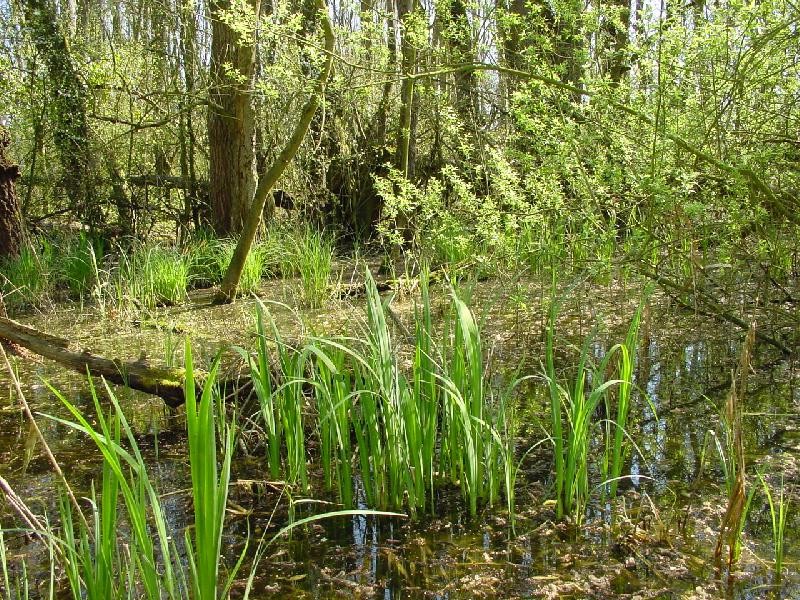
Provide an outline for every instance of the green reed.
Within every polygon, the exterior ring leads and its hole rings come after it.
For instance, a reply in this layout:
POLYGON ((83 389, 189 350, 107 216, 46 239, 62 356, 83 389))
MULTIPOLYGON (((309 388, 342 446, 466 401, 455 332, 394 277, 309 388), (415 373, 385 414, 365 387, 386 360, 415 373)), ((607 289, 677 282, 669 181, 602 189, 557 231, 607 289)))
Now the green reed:
POLYGON ((318 414, 318 430, 320 441, 320 453, 326 488, 332 490, 334 474, 339 498, 343 506, 350 508, 353 504, 352 473, 351 460, 353 455, 350 432, 352 427, 350 414, 353 400, 352 385, 352 376, 345 370, 346 352, 334 347, 323 356, 316 349, 318 359, 314 363, 314 375, 312 379, 315 385, 318 414))
POLYGON ((758 476, 769 505, 772 530, 775 575, 778 582, 782 580, 784 557, 784 546, 787 519, 789 507, 789 500, 785 493, 784 481, 782 475, 780 489, 776 499, 771 488, 762 473, 758 472, 758 476))
MULTIPOLYGON (((620 356, 618 369, 619 381, 616 416, 613 422, 614 432, 610 470, 608 474, 609 480, 609 493, 612 498, 616 496, 619 481, 622 473, 623 465, 628 453, 628 449, 625 443, 633 384, 633 374, 639 331, 644 305, 644 300, 637 310, 629 326, 625 342, 619 349, 620 356)), ((611 412, 608 403, 606 413, 610 418, 611 412)))
POLYGON ((52 290, 51 273, 54 269, 54 255, 52 246, 44 242, 41 251, 37 252, 33 246, 27 245, 22 248, 18 256, 0 260, 0 290, 3 294, 5 302, 8 308, 16 307, 35 306, 41 304, 52 290))
POLYGON ((144 246, 137 249, 129 256, 122 256, 117 277, 117 284, 120 289, 118 295, 130 301, 137 302, 147 308, 153 308, 158 305, 179 303, 185 299, 189 283, 190 265, 188 258, 176 249, 157 246, 144 246))
MULTIPOLYGON (((193 595, 196 600, 215 600, 218 596, 218 584, 222 538, 235 433, 233 426, 227 423, 223 425, 223 460, 220 468, 217 464, 217 428, 215 424, 215 382, 219 364, 218 356, 204 382, 199 402, 196 402, 194 371, 191 345, 188 338, 185 345, 185 389, 189 452, 194 508, 194 546, 191 545, 188 530, 186 536, 193 595)), ((224 598, 236 572, 235 568, 230 574, 222 596, 224 598)), ((224 409, 219 412, 224 415, 224 409)))
POLYGON ((436 449, 440 415, 440 396, 437 381, 437 366, 434 356, 433 331, 429 283, 429 269, 424 265, 419 278, 420 284, 421 302, 420 306, 415 306, 415 340, 413 370, 413 395, 416 400, 420 414, 419 438, 416 443, 420 453, 422 474, 420 480, 423 486, 427 486, 430 494, 430 510, 434 511, 434 481, 436 449))
MULTIPOLYGON (((118 597, 121 583, 117 576, 127 570, 122 564, 117 540, 119 483, 108 461, 104 459, 102 471, 102 491, 98 499, 92 484, 91 508, 92 524, 91 537, 85 527, 79 526, 77 532, 73 517, 72 505, 63 494, 59 504, 62 523, 62 544, 68 559, 66 571, 74 597, 79 599, 82 595, 82 587, 88 600, 99 600, 118 597)), ((119 421, 109 418, 112 425, 115 445, 119 445, 120 439, 119 421)))
POLYGON ((81 297, 94 291, 95 287, 100 284, 100 275, 97 257, 103 255, 103 246, 101 242, 92 240, 87 234, 81 233, 75 238, 67 242, 62 255, 56 262, 57 279, 65 284, 68 289, 74 296, 81 297))
MULTIPOLYGON (((621 379, 604 380, 609 364, 617 353, 621 354, 622 370, 626 369, 629 377, 632 371, 629 355, 624 345, 615 345, 605 354, 596 368, 592 368, 589 353, 592 336, 587 336, 583 343, 572 386, 562 385, 556 376, 554 340, 558 303, 554 301, 551 306, 546 346, 545 372, 550 398, 551 419, 555 464, 556 511, 559 519, 568 514, 580 524, 589 494, 589 449, 591 442, 592 418, 600 402, 605 400, 608 392, 613 386, 625 384, 621 379), (592 383, 590 389, 586 389, 587 379, 592 383)), ((627 418, 627 408, 617 414, 616 430, 622 434, 626 425, 622 418, 627 418)), ((615 467, 621 470, 622 444, 617 458, 615 441, 615 467)))
POLYGON ((515 419, 513 413, 513 392, 522 378, 514 382, 504 394, 496 395, 487 383, 478 324, 465 302, 452 291, 450 321, 442 340, 437 342, 433 331, 431 303, 426 272, 421 277, 421 304, 415 309, 416 325, 407 355, 394 344, 387 318, 388 311, 368 270, 366 276, 366 330, 361 338, 312 337, 301 347, 295 349, 284 342, 271 319, 276 358, 272 373, 265 334, 266 310, 259 304, 256 311, 257 349, 252 356, 240 349, 248 362, 256 393, 262 405, 271 473, 274 477, 281 464, 277 450, 283 443, 287 481, 306 486, 306 434, 302 408, 308 402, 315 419, 313 430, 319 439, 319 456, 327 490, 336 490, 343 506, 352 506, 354 477, 361 480, 368 505, 379 508, 408 509, 412 515, 434 508, 436 486, 446 484, 444 474, 460 486, 472 516, 483 503, 493 503, 504 493, 511 512, 514 506, 513 489, 519 465, 514 454, 515 419), (401 366, 400 356, 409 356, 409 365, 401 366))
POLYGON ((307 464, 303 410, 305 399, 303 388, 305 378, 306 354, 296 350, 288 345, 281 336, 273 320, 270 320, 278 357, 278 363, 281 379, 275 391, 275 402, 281 423, 286 449, 289 483, 300 485, 302 491, 306 491, 308 487, 307 464))
POLYGON ((500 411, 493 415, 488 412, 494 400, 485 378, 480 334, 477 323, 468 306, 451 290, 453 339, 446 341, 444 366, 438 378, 444 396, 443 423, 444 436, 442 453, 443 469, 449 471, 451 479, 459 481, 471 515, 476 515, 479 502, 485 501, 491 504, 496 500, 501 466, 500 456, 501 450, 493 433, 492 420, 502 416, 500 411))
POLYGON ((267 316, 267 310, 262 301, 256 298, 256 352, 254 357, 241 348, 236 348, 249 364, 251 378, 256 395, 259 401, 261 414, 265 424, 267 449, 267 458, 271 477, 276 480, 280 475, 281 461, 282 427, 281 419, 277 412, 276 402, 265 323, 267 316))
MULTIPOLYGON (((122 497, 131 533, 131 542, 128 549, 129 556, 126 576, 135 577, 141 584, 146 598, 153 600, 166 596, 171 599, 180 597, 179 580, 174 569, 176 563, 174 545, 171 540, 159 496, 149 478, 144 460, 132 431, 111 388, 106 384, 106 393, 114 409, 114 418, 110 419, 104 416, 96 390, 90 379, 89 383, 96 414, 98 429, 93 428, 83 414, 57 390, 50 388, 72 415, 76 422, 50 417, 56 421, 87 434, 103 456, 104 462, 122 497), (125 450, 115 439, 118 425, 125 436, 131 451, 125 450)), ((117 535, 117 544, 122 543, 117 535)))

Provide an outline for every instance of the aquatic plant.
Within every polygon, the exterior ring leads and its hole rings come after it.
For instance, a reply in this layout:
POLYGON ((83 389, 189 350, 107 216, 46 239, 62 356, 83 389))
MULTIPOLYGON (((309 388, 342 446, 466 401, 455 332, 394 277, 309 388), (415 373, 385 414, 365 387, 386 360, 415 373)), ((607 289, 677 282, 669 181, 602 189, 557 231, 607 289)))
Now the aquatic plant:
POLYGON ((782 579, 784 556, 784 544, 789 503, 788 497, 784 495, 785 490, 783 476, 781 478, 781 483, 777 498, 775 498, 774 494, 763 473, 759 472, 758 476, 762 485, 762 488, 767 499, 770 511, 774 558, 774 566, 776 579, 779 583, 782 579))
POLYGON ((346 354, 342 349, 331 347, 323 354, 323 348, 315 348, 316 359, 313 364, 314 373, 310 380, 315 387, 318 414, 318 433, 320 440, 320 456, 326 489, 331 490, 335 479, 339 500, 346 509, 353 506, 353 478, 351 462, 353 455, 351 440, 351 412, 353 400, 352 377, 345 368, 346 354))
MULTIPOLYGON (((91 506, 92 510, 92 528, 90 533, 85 526, 78 526, 74 523, 72 506, 67 497, 62 494, 59 504, 62 526, 61 544, 67 559, 66 572, 74 597, 79 599, 85 591, 86 599, 97 600, 118 597, 121 581, 118 577, 127 571, 126 565, 120 564, 123 559, 117 545, 119 482, 109 461, 104 458, 102 470, 102 485, 101 494, 98 499, 92 484, 91 506)), ((120 445, 120 429, 118 420, 113 420, 114 443, 120 445)))
POLYGON ((187 258, 177 249, 158 246, 143 246, 135 250, 130 256, 122 256, 117 275, 117 297, 125 301, 137 303, 147 308, 153 308, 160 304, 174 304, 185 300, 189 283, 190 268, 187 258))
POLYGON ((571 387, 559 383, 555 369, 554 333, 559 303, 554 300, 551 305, 545 356, 545 375, 549 390, 552 436, 554 447, 556 510, 558 519, 568 514, 580 524, 590 491, 588 462, 593 416, 601 401, 609 406, 607 394, 616 385, 619 389, 616 418, 613 424, 615 430, 613 447, 610 440, 609 427, 606 428, 606 453, 602 460, 604 464, 611 463, 610 482, 614 494, 621 473, 625 450, 623 442, 626 430, 633 370, 630 348, 634 346, 640 315, 638 311, 629 329, 626 343, 614 345, 605 353, 596 367, 592 367, 589 353, 592 336, 587 336, 583 343, 576 372, 571 387), (606 380, 605 376, 616 354, 620 356, 618 378, 606 380), (587 379, 591 387, 586 389, 587 379), (609 447, 612 456, 609 462, 609 447))
POLYGON ((81 298, 94 292, 95 287, 101 283, 101 276, 97 258, 103 256, 103 244, 91 238, 82 231, 76 238, 66 242, 56 262, 56 277, 59 283, 63 283, 73 296, 81 298))
POLYGON ((251 356, 244 348, 235 348, 247 362, 250 370, 251 379, 260 405, 261 414, 265 427, 267 450, 267 457, 271 478, 276 479, 280 476, 281 460, 282 426, 281 419, 277 412, 267 337, 265 323, 268 312, 262 301, 256 297, 256 351, 255 356, 251 356))
MULTIPOLYGON (((4 600, 28 600, 30 593, 29 580, 27 570, 27 565, 24 559, 21 562, 21 573, 15 577, 12 576, 9 564, 3 526, 0 523, 0 574, 2 577, 0 588, 0 597, 4 600)), ((50 580, 49 591, 50 597, 53 597, 54 587, 54 576, 50 580)))
MULTIPOLYGON (((627 454, 627 447, 624 442, 627 431, 630 408, 631 393, 633 388, 633 370, 637 348, 639 328, 646 300, 648 294, 646 293, 629 326, 624 345, 620 347, 619 371, 619 384, 617 396, 616 416, 613 422, 614 432, 612 449, 611 454, 610 469, 608 473, 610 497, 615 497, 622 472, 623 464, 627 454)), ((606 415, 611 415, 610 405, 606 404, 606 415)))
MULTIPOLYGON (((217 429, 215 425, 215 383, 219 362, 219 356, 214 362, 204 382, 199 402, 192 401, 196 398, 192 352, 190 342, 187 337, 184 350, 185 364, 185 378, 186 414, 194 512, 194 546, 187 529, 186 537, 193 596, 196 600, 215 600, 218 596, 218 585, 222 537, 228 493, 235 432, 231 423, 222 424, 223 458, 221 467, 217 467, 217 429)), ((233 568, 221 597, 226 597, 228 588, 238 570, 233 568)), ((220 412, 224 416, 224 408, 220 412)))
POLYGON ((741 555, 741 537, 746 517, 753 494, 746 495, 746 480, 744 442, 742 433, 741 404, 747 388, 747 376, 750 368, 752 352, 755 344, 755 322, 750 328, 742 346, 738 367, 733 375, 722 418, 727 444, 727 459, 722 462, 725 470, 728 498, 728 504, 722 520, 714 554, 715 563, 718 569, 721 565, 723 549, 728 546, 728 567, 732 567, 741 555))
POLYGON ((201 234, 193 237, 187 244, 183 251, 189 270, 189 278, 192 286, 201 288, 213 286, 220 282, 227 263, 223 264, 219 257, 228 254, 228 263, 233 250, 228 251, 229 243, 224 240, 219 240, 209 235, 201 234))
POLYGON ((305 376, 306 354, 291 347, 282 337, 274 321, 270 319, 274 342, 276 346, 279 369, 281 378, 275 391, 275 398, 273 402, 280 420, 285 444, 289 483, 300 485, 302 491, 307 490, 308 482, 303 408, 305 401, 303 386, 306 381, 305 376))
POLYGON ((380 508, 407 508, 413 515, 427 507, 434 512, 434 493, 437 483, 436 473, 446 473, 460 486, 473 516, 482 502, 494 502, 503 488, 513 510, 513 494, 508 490, 515 478, 512 435, 514 425, 509 394, 496 404, 483 372, 483 359, 477 325, 467 306, 455 293, 451 294, 453 335, 437 345, 433 339, 427 276, 424 270, 421 280, 422 299, 415 334, 408 340, 413 344, 410 374, 400 367, 386 317, 387 310, 368 271, 366 276, 367 318, 364 338, 341 338, 311 337, 302 348, 290 348, 282 339, 271 319, 276 350, 275 374, 271 374, 265 335, 266 309, 259 303, 256 316, 258 342, 255 356, 239 350, 249 363, 254 386, 262 405, 271 474, 280 466, 277 452, 282 442, 285 446, 288 481, 304 484, 306 461, 302 405, 313 396, 322 467, 327 489, 335 487, 344 506, 352 504, 355 459, 368 505, 380 508))
MULTIPOLYGON (((174 567, 181 564, 174 557, 174 544, 171 540, 159 496, 149 478, 144 460, 132 431, 112 389, 106 383, 105 390, 114 410, 111 418, 105 417, 95 388, 90 378, 89 385, 95 409, 98 429, 94 428, 78 408, 53 387, 49 386, 76 421, 68 421, 50 416, 57 422, 87 434, 103 456, 104 463, 115 483, 104 481, 104 487, 113 485, 121 494, 131 533, 131 542, 128 549, 129 557, 121 572, 115 574, 123 580, 134 571, 148 599, 153 600, 166 596, 170 598, 178 598, 180 581, 174 567), (118 427, 125 436, 130 452, 120 445, 116 433, 118 427)), ((108 555, 96 553, 93 557, 82 549, 70 549, 70 552, 81 552, 83 571, 103 572, 108 569, 108 565, 98 566, 96 559, 106 560, 108 555)), ((111 512, 104 512, 94 504, 91 522, 103 524, 103 514, 109 522, 111 512)), ((94 539, 101 539, 102 531, 93 535, 94 539)), ((78 538, 89 534, 79 529, 78 538)), ((78 580, 86 584, 82 571, 78 580)), ((114 538, 118 548, 120 540, 117 534, 114 538)), ((62 507, 69 509, 68 503, 62 502, 62 507)), ((116 570, 122 569, 118 562, 116 570)))

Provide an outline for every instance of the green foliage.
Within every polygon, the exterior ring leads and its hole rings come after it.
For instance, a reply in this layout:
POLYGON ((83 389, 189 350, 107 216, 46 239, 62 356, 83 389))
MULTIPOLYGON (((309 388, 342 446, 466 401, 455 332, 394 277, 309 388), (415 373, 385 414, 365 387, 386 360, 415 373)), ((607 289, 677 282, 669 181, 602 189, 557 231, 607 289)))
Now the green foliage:
POLYGON ((290 348, 282 339, 272 320, 272 341, 276 346, 276 360, 272 363, 265 335, 266 307, 259 302, 256 317, 258 340, 255 357, 240 349, 249 362, 253 384, 261 404, 267 436, 267 460, 272 477, 284 466, 287 480, 306 488, 306 429, 303 424, 304 388, 311 389, 316 410, 314 430, 319 439, 321 465, 327 489, 335 489, 343 505, 352 506, 356 463, 368 505, 380 508, 407 508, 413 514, 435 510, 435 490, 449 481, 459 484, 473 517, 480 506, 497 501, 502 488, 513 519, 514 487, 519 464, 514 455, 513 393, 519 379, 496 398, 486 379, 478 326, 468 306, 453 292, 450 332, 442 342, 435 343, 426 270, 421 276, 422 304, 418 309, 410 374, 399 365, 383 303, 371 276, 367 270, 367 328, 363 338, 339 338, 311 337, 303 348, 290 348))
POLYGON ((102 281, 99 266, 104 255, 102 242, 93 239, 85 233, 80 233, 76 238, 63 241, 65 247, 61 247, 56 266, 57 272, 57 281, 65 286, 73 297, 83 298, 88 295, 94 295, 102 281))
POLYGON ((328 288, 332 270, 332 264, 334 253, 334 241, 328 234, 316 230, 310 227, 304 227, 296 239, 296 263, 300 277, 303 303, 310 308, 319 308, 329 299, 330 293, 328 288))
MULTIPOLYGON (((231 571, 224 593, 218 597, 218 584, 223 531, 230 478, 230 469, 234 446, 234 427, 228 423, 222 425, 223 459, 221 467, 217 467, 217 429, 215 423, 216 401, 215 384, 219 361, 218 356, 205 380, 199 402, 196 401, 193 360, 190 342, 187 338, 185 346, 185 395, 189 400, 186 404, 186 412, 194 510, 194 546, 187 529, 186 536, 193 597, 197 600, 215 600, 219 597, 226 597, 228 588, 238 569, 231 571)), ((219 415, 225 415, 223 404, 219 408, 219 415)))

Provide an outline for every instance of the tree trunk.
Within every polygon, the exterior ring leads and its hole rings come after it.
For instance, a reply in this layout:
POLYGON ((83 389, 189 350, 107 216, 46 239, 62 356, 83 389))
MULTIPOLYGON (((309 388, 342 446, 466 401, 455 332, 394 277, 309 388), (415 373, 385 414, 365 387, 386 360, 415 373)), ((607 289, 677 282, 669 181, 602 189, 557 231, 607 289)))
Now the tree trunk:
POLYGON ((102 224, 103 219, 102 212, 94 197, 94 163, 90 146, 90 137, 87 116, 87 90, 70 53, 68 43, 58 24, 53 4, 47 0, 24 0, 25 19, 37 50, 46 62, 50 82, 54 91, 51 102, 51 118, 54 123, 53 136, 62 168, 62 185, 71 207, 78 219, 92 227, 102 224))
POLYGON ((608 72, 613 85, 618 86, 625 75, 630 69, 630 62, 627 50, 629 39, 630 18, 631 16, 630 5, 627 0, 616 0, 611 6, 618 6, 619 20, 611 19, 606 15, 605 33, 608 39, 608 72))
POLYGON ((212 39, 210 72, 211 84, 208 123, 210 186, 210 199, 212 211, 212 225, 219 236, 237 235, 241 230, 250 205, 255 187, 255 118, 251 94, 255 62, 255 30, 260 8, 260 0, 249 0, 245 5, 248 10, 247 18, 251 21, 245 34, 234 31, 222 18, 222 13, 231 9, 231 0, 212 0, 209 5, 212 27, 212 39))
POLYGON ((245 263, 260 223, 265 202, 275 184, 297 152, 304 139, 324 93, 326 84, 332 70, 335 38, 327 7, 324 0, 316 0, 325 40, 325 60, 314 89, 303 108, 300 117, 292 135, 278 157, 264 176, 260 178, 252 203, 249 208, 242 232, 216 298, 217 302, 230 302, 234 299, 245 263))
POLYGON ((19 176, 19 166, 12 163, 7 154, 7 150, 10 144, 10 137, 6 129, 0 124, 0 259, 17 256, 20 250, 23 239, 23 229, 21 216, 14 183, 19 176))
POLYGON ((401 87, 401 105, 395 164, 399 171, 407 178, 412 178, 413 174, 408 167, 413 167, 414 161, 410 155, 413 115, 414 76, 416 67, 416 49, 408 30, 414 5, 414 0, 398 0, 398 14, 401 25, 401 74, 402 78, 401 87))

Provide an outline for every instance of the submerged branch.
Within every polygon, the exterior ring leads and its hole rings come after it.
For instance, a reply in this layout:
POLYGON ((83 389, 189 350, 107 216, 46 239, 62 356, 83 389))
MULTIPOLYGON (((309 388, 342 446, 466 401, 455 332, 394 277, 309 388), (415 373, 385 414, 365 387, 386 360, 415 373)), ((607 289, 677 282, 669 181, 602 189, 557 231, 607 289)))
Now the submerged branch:
POLYGON ((183 386, 185 373, 183 368, 157 367, 149 366, 142 360, 126 362, 116 358, 112 359, 94 354, 87 350, 76 351, 71 349, 69 340, 53 336, 9 319, 0 317, 0 338, 11 342, 45 358, 52 360, 71 370, 84 374, 88 373, 96 377, 101 376, 111 382, 161 397, 167 405, 174 408, 184 403, 185 399, 183 386))

